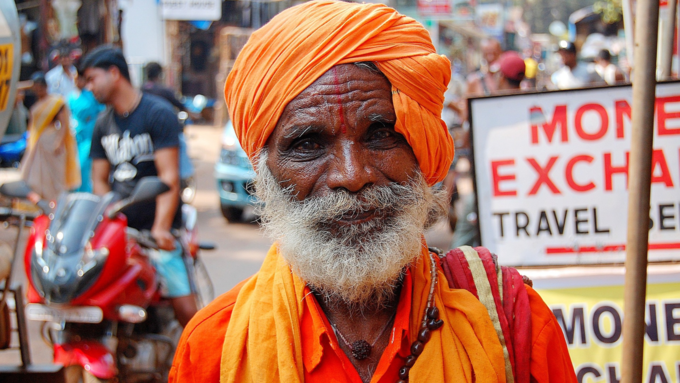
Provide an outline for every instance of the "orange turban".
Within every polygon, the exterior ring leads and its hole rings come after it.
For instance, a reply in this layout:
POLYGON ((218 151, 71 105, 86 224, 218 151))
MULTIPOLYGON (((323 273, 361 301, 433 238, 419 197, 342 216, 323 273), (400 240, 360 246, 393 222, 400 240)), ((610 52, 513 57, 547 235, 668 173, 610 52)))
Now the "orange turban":
POLYGON ((393 9, 380 4, 356 4, 327 0, 309 2, 287 9, 253 34, 239 55, 225 85, 225 98, 238 137, 243 148, 251 159, 264 146, 288 103, 332 67, 340 64, 373 61, 391 83, 396 119, 395 130, 404 136, 412 148, 424 176, 430 185, 442 180, 446 175, 453 157, 453 142, 445 124, 440 118, 445 92, 450 79, 450 63, 445 57, 437 54, 424 27, 413 19, 399 14, 393 9))

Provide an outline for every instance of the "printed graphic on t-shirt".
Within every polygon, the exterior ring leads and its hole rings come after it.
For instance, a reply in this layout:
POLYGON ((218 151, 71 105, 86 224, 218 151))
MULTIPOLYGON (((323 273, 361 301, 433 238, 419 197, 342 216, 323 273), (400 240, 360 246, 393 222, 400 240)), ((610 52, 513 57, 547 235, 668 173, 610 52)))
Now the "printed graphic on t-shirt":
POLYGON ((128 181, 134 179, 137 174, 137 165, 143 162, 154 161, 154 146, 150 135, 147 133, 138 134, 133 137, 130 136, 130 132, 126 130, 121 137, 117 134, 112 134, 102 137, 101 142, 110 163, 114 166, 115 170, 113 174, 115 181, 122 182, 128 181))

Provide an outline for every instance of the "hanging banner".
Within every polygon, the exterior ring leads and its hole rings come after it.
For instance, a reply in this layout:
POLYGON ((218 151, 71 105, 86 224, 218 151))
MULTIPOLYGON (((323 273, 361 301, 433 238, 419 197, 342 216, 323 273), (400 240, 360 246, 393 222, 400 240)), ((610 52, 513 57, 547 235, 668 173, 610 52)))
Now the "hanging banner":
POLYGON ((495 37, 500 40, 502 40, 504 25, 504 6, 500 3, 486 3, 476 5, 476 11, 477 25, 487 34, 495 37))
POLYGON ((451 15, 451 0, 417 0, 417 5, 418 13, 422 16, 451 15))
MULTIPOLYGON (((577 377, 578 383, 618 383, 621 377, 623 303, 623 284, 625 271, 623 267, 568 267, 548 269, 526 269, 519 271, 532 279, 535 288, 552 311, 563 330, 577 377)), ((649 265, 646 307, 646 323, 643 369, 643 383, 674 383, 680 381, 680 264, 649 265)))
MULTIPOLYGON (((627 225, 627 188, 631 125, 630 121, 632 98, 630 86, 611 87, 471 99, 470 105, 476 188, 482 244, 501 257, 504 264, 516 266, 529 265, 568 265, 624 262, 627 225)), ((680 260, 680 82, 671 82, 657 85, 650 220, 633 224, 649 226, 649 261, 680 260)))
POLYGON ((222 0, 161 0, 161 14, 163 19, 168 20, 190 20, 213 21, 221 19, 222 4, 222 0))

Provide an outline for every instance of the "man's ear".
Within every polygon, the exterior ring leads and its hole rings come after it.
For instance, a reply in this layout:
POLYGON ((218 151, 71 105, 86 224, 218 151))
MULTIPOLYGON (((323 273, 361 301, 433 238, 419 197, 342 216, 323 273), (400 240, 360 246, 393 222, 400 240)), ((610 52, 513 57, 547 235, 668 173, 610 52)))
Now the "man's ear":
POLYGON ((112 77, 112 78, 114 81, 114 82, 120 79, 121 78, 121 74, 119 68, 113 65, 108 68, 108 71, 112 77))

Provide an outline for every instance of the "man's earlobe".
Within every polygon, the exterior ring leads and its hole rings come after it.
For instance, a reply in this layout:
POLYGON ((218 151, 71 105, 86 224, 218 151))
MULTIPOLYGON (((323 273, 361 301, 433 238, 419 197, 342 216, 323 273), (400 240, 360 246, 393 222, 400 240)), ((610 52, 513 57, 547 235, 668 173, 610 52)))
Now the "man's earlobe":
POLYGON ((108 70, 111 75, 113 78, 113 80, 117 80, 121 77, 120 70, 115 66, 111 66, 108 70))

